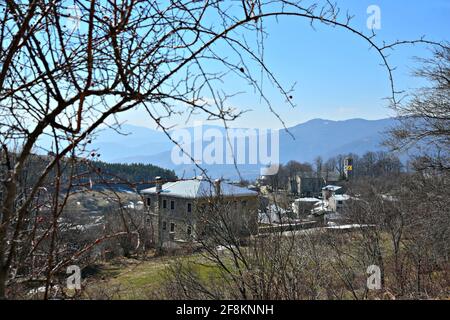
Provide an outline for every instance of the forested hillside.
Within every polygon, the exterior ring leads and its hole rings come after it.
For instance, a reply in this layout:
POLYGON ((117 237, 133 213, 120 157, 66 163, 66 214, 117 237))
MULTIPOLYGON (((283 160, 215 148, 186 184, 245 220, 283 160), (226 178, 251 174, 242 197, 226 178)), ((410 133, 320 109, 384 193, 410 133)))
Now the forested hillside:
MULTIPOLYGON (((150 183, 158 176, 162 177, 165 180, 173 180, 177 178, 174 171, 162 168, 154 165, 137 163, 128 164, 110 163, 91 159, 79 158, 64 158, 60 163, 61 181, 77 189, 85 187, 92 188, 104 188, 108 185, 113 188, 128 189, 151 187, 154 184, 150 183)), ((44 172, 46 168, 54 159, 54 155, 50 154, 44 156, 33 154, 29 158, 25 164, 23 173, 21 179, 25 185, 29 185, 37 181, 39 173, 44 172)), ((49 171, 48 177, 44 180, 44 186, 49 190, 53 189, 57 173, 55 169, 49 171)), ((16 158, 11 156, 11 165, 15 164, 16 158)), ((0 159, 4 156, 0 150, 0 159)))
POLYGON ((177 178, 173 170, 169 170, 153 165, 149 164, 135 163, 128 164, 116 163, 109 163, 100 161, 96 161, 91 164, 96 168, 100 169, 102 176, 112 178, 116 177, 131 183, 136 183, 153 181, 155 177, 159 176, 166 180, 172 180, 177 178))

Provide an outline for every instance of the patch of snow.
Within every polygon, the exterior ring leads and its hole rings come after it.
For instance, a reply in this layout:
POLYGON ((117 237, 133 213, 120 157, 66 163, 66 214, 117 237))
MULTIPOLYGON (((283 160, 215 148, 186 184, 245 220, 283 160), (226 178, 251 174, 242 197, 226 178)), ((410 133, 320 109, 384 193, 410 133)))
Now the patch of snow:
POLYGON ((40 293, 44 293, 46 288, 45 286, 42 286, 34 289, 32 289, 27 293, 30 295, 34 295, 40 293))
POLYGON ((323 188, 321 189, 323 190, 336 191, 341 189, 342 187, 334 185, 328 185, 323 188))
POLYGON ((331 198, 333 198, 337 201, 346 201, 350 199, 351 197, 349 195, 343 194, 345 195, 335 195, 331 198))
POLYGON ((274 204, 272 204, 267 207, 266 211, 260 211, 258 212, 259 218, 259 222, 262 223, 269 223, 267 224, 276 223, 281 223, 283 218, 286 216, 286 210, 274 204))
POLYGON ((295 202, 305 202, 310 203, 308 202, 316 203, 321 201, 320 199, 311 197, 306 197, 304 198, 300 198, 295 200, 295 202))
POLYGON ((346 225, 335 225, 327 227, 325 227, 325 229, 332 230, 345 230, 356 229, 361 228, 374 226, 372 225, 354 224, 348 224, 346 225))

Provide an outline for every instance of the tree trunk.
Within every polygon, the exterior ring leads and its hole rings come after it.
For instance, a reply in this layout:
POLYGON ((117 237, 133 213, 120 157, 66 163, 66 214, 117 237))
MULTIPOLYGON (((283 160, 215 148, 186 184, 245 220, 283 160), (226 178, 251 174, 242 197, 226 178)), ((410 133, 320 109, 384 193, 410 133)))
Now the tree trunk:
POLYGON ((6 290, 7 272, 7 268, 3 266, 1 267, 0 268, 0 300, 2 300, 6 299, 6 290))
MULTIPOLYGON (((11 217, 13 217, 14 211, 14 204, 16 197, 16 189, 17 191, 15 180, 16 177, 11 170, 10 176, 5 184, 6 195, 3 201, 2 219, 0 222, 0 299, 6 299, 6 285, 9 267, 8 262, 9 258, 6 253, 7 251, 7 244, 8 228, 10 224, 11 217)), ((11 255, 11 250, 9 254, 11 255)))

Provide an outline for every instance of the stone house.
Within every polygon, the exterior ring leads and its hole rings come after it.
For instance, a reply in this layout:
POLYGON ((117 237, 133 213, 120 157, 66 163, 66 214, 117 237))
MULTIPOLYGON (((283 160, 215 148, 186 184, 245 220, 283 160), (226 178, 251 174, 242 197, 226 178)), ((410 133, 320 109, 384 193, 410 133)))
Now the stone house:
POLYGON ((322 189, 323 199, 328 202, 328 210, 332 211, 333 212, 340 212, 343 208, 345 204, 346 201, 350 200, 350 196, 344 194, 344 188, 340 186, 332 185, 328 185, 322 189))
POLYGON ((157 241, 160 245, 168 241, 186 241, 195 240, 203 235, 203 229, 202 222, 199 221, 199 216, 204 213, 204 208, 212 201, 219 199, 225 203, 224 208, 230 220, 230 223, 242 229, 242 234, 246 235, 257 232, 256 220, 257 222, 258 193, 249 189, 229 184, 219 180, 212 182, 206 179, 199 177, 194 179, 163 183, 157 178, 156 186, 148 189, 142 190, 141 193, 146 199, 146 205, 149 215, 156 223, 158 231, 157 236, 157 241), (250 229, 247 227, 251 225, 250 229))
POLYGON ((322 188, 328 184, 337 182, 339 180, 339 176, 337 174, 328 172, 322 172, 319 177, 316 173, 310 172, 301 172, 289 178, 288 183, 288 191, 292 194, 307 198, 314 197, 320 197, 322 194, 322 188))
POLYGON ((292 204, 292 208, 293 212, 297 215, 297 218, 301 218, 305 216, 309 215, 314 208, 321 200, 317 198, 311 197, 307 198, 300 198, 295 200, 292 204))
POLYGON ((349 195, 343 194, 336 194, 331 197, 330 197, 328 201, 329 205, 329 209, 334 212, 341 212, 343 209, 347 201, 351 199, 349 195))

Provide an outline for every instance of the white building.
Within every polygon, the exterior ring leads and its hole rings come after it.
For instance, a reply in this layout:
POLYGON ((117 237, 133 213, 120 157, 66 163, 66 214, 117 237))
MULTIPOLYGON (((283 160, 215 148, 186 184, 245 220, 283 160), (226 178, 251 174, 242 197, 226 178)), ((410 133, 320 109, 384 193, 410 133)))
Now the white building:
POLYGON ((335 195, 331 196, 328 200, 328 207, 330 211, 336 212, 340 212, 344 206, 346 201, 350 200, 352 198, 348 195, 344 194, 342 195, 335 195))
POLYGON ((305 198, 300 198, 295 200, 292 204, 292 209, 295 214, 299 217, 305 214, 309 214, 313 208, 314 208, 317 203, 321 202, 321 200, 317 198, 312 197, 309 197, 305 198))

